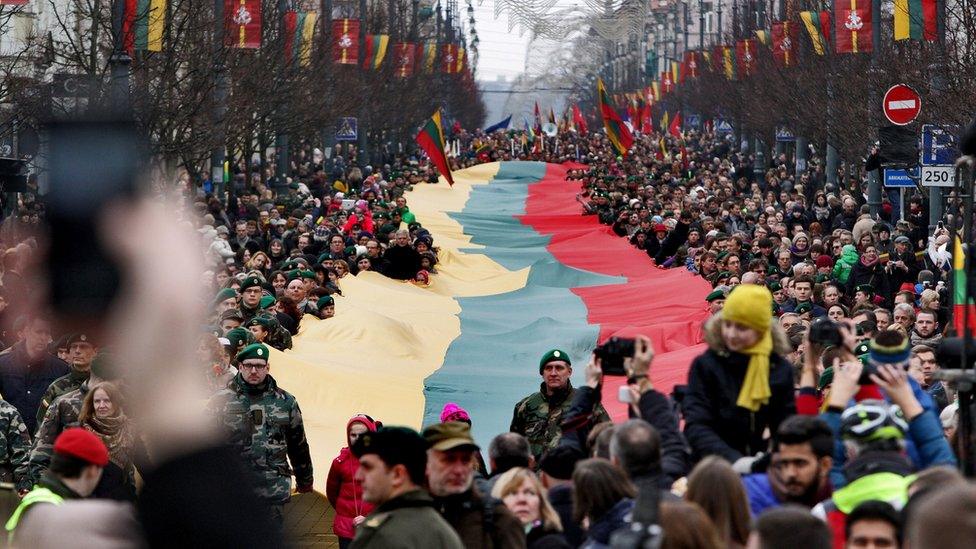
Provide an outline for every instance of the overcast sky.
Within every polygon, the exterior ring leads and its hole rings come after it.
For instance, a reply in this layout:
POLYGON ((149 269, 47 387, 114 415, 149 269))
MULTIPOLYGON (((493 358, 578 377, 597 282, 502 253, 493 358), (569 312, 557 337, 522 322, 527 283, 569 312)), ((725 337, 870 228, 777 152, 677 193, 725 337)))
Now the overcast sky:
MULTIPOLYGON (((494 18, 494 0, 485 0, 479 7, 478 0, 473 0, 475 11, 476 29, 480 39, 479 50, 478 80, 495 80, 500 74, 510 79, 523 72, 526 49, 529 37, 527 33, 520 38, 517 27, 508 32, 508 18, 507 13, 501 13, 497 19, 494 18)), ((459 2, 463 14, 463 2, 459 2)), ((467 20, 466 15, 462 19, 467 20)))

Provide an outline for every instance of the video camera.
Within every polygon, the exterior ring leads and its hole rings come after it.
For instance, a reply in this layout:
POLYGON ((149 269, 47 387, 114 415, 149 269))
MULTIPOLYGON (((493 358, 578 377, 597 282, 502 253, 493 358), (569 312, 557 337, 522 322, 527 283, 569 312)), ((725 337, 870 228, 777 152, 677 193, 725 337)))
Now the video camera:
POLYGON ((624 360, 633 357, 635 350, 635 340, 632 338, 626 338, 612 337, 594 349, 595 356, 601 360, 601 369, 604 375, 611 376, 626 376, 627 373, 624 367, 624 360))

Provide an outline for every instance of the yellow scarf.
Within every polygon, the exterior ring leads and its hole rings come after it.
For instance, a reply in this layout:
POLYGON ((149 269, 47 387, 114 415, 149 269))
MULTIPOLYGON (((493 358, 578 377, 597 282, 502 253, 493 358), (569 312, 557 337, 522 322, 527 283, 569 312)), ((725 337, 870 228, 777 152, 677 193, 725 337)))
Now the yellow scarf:
POLYGON ((760 340, 752 347, 740 352, 750 356, 748 367, 736 404, 753 412, 758 411, 761 406, 768 403, 771 393, 769 379, 770 365, 769 358, 773 348, 773 341, 771 330, 766 330, 760 340))

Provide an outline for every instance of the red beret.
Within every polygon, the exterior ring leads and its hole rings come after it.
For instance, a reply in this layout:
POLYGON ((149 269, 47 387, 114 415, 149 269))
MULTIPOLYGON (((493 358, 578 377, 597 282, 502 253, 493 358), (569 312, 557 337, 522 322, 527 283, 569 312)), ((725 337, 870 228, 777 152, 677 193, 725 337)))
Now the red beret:
POLYGON ((826 268, 833 267, 834 263, 831 257, 825 254, 823 254, 817 257, 816 264, 817 268, 826 268))
POLYGON ((55 441, 53 449, 55 453, 76 458, 100 467, 105 467, 109 461, 109 454, 105 445, 98 436, 82 428, 68 428, 60 434, 55 441))
POLYGON ((664 224, 660 223, 654 225, 653 231, 656 232, 667 232, 667 228, 664 224))

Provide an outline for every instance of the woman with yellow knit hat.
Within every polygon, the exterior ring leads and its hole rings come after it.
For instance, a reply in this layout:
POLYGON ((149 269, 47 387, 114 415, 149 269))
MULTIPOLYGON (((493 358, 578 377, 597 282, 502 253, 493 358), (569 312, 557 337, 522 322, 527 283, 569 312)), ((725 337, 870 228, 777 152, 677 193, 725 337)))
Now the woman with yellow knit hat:
POLYGON ((682 404, 685 420, 685 435, 697 458, 717 454, 732 463, 740 473, 748 473, 757 454, 766 451, 768 445, 763 433, 775 431, 782 420, 795 413, 793 367, 786 357, 792 349, 788 340, 772 316, 772 296, 767 288, 759 285, 746 284, 737 286, 729 295, 722 311, 708 320, 705 326, 705 338, 710 348, 695 359, 689 371, 688 386, 682 404))

